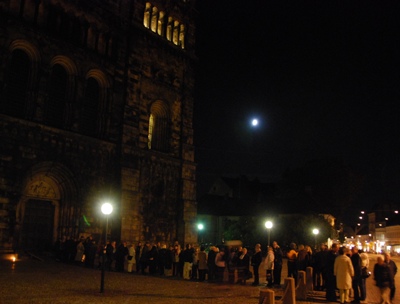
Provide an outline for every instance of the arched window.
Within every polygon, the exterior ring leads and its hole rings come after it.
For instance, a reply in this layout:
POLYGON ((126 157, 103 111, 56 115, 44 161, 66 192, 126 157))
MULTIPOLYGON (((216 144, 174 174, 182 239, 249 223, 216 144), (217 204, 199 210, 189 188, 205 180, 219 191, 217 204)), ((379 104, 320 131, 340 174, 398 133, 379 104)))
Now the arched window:
POLYGON ((183 50, 185 47, 185 27, 182 23, 180 26, 179 37, 179 44, 183 50))
POLYGON ((173 24, 173 20, 172 17, 168 17, 168 22, 166 32, 166 37, 168 41, 172 41, 173 24))
POLYGON ((143 24, 146 28, 149 28, 150 26, 151 7, 151 5, 148 1, 146 4, 144 15, 143 24))
POLYGON ((100 86, 98 81, 93 77, 89 77, 86 82, 86 86, 85 91, 80 117, 80 130, 82 134, 90 136, 98 136, 98 122, 100 103, 100 86))
POLYGON ((0 94, 2 107, 2 112, 12 116, 24 118, 26 114, 27 93, 29 86, 29 78, 31 70, 31 64, 30 59, 27 53, 20 49, 16 49, 12 52, 5 81, 4 90, 3 94, 0 94))
POLYGON ((174 21, 173 35, 173 39, 172 40, 175 45, 179 45, 179 23, 178 21, 174 21))
POLYGON ((165 13, 162 11, 160 11, 158 19, 157 34, 161 36, 165 35, 164 34, 164 23, 165 13))
POLYGON ((151 23, 151 29, 154 33, 155 32, 157 31, 158 15, 158 9, 155 7, 152 8, 151 23))
POLYGON ((165 152, 169 152, 170 132, 170 127, 168 110, 163 102, 157 101, 151 106, 149 119, 148 138, 148 148, 154 150, 165 152))
POLYGON ((64 128, 64 116, 67 100, 68 92, 67 94, 68 76, 67 72, 64 67, 59 64, 53 66, 49 83, 48 92, 48 99, 45 106, 44 111, 44 119, 45 123, 58 128, 64 128))

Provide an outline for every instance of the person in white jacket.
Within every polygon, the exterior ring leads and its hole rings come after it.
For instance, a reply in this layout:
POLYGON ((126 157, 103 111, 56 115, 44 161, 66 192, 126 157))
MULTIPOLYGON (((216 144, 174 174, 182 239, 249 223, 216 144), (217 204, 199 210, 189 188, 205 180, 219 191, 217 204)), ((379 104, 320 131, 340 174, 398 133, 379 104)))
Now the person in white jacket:
POLYGON ((350 258, 346 255, 349 250, 342 246, 339 250, 339 254, 336 258, 334 264, 334 274, 336 277, 336 284, 339 291, 340 303, 350 302, 349 297, 350 290, 352 287, 352 279, 354 276, 354 269, 350 258))
POLYGON ((271 287, 273 284, 273 273, 275 256, 274 255, 273 247, 269 246, 267 251, 267 255, 264 261, 264 269, 266 270, 267 286, 267 287, 271 287))
POLYGON ((130 244, 128 249, 127 266, 127 270, 130 274, 133 270, 133 265, 137 264, 136 263, 135 254, 135 248, 134 244, 130 244))

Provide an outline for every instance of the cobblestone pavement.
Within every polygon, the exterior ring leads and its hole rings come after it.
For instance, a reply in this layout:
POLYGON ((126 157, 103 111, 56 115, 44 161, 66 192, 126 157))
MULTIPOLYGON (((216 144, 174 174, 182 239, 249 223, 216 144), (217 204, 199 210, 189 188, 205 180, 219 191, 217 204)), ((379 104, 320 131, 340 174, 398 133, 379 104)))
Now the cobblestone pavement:
MULTIPOLYGON (((241 285, 220 284, 203 282, 187 281, 180 279, 139 275, 126 273, 106 272, 104 292, 100 294, 101 270, 89 269, 80 266, 63 264, 54 261, 50 258, 40 261, 26 257, 22 257, 14 263, 8 260, 0 260, 0 304, 17 303, 28 303, 32 304, 41 303, 85 304, 92 303, 116 303, 120 304, 129 303, 153 303, 168 304, 183 303, 187 304, 214 303, 225 303, 258 304, 260 290, 265 289, 265 286, 252 287, 249 280, 245 286, 241 285)), ((380 299, 378 288, 374 284, 372 277, 367 280, 367 303, 378 304, 380 299)), ((300 304, 311 303, 327 303, 324 292, 314 292, 307 301, 296 301, 300 304)), ((275 295, 277 299, 282 295, 282 289, 275 288, 275 295)), ((370 255, 371 265, 375 264, 375 255, 370 255)), ((399 293, 393 304, 400 304, 399 293)), ((287 273, 285 266, 282 272, 283 277, 287 273)), ((260 282, 265 282, 265 275, 260 278, 260 282)), ((394 258, 397 264, 400 259, 394 258)), ((397 289, 400 292, 399 285, 397 289)))

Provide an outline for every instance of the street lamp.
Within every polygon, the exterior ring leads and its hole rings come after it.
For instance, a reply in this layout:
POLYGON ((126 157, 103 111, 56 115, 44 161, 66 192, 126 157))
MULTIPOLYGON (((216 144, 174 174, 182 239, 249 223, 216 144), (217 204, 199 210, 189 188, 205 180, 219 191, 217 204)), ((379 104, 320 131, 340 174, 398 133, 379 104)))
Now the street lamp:
POLYGON ((106 216, 106 220, 104 245, 102 263, 101 282, 100 293, 104 292, 104 281, 105 272, 106 252, 107 241, 108 221, 108 216, 112 213, 113 209, 113 206, 109 203, 103 203, 101 207, 101 212, 106 216))
POLYGON ((314 228, 312 232, 313 232, 315 239, 315 247, 314 247, 316 250, 317 246, 317 235, 319 234, 319 230, 316 228, 314 228))
POLYGON ((203 239, 202 230, 204 229, 204 225, 201 223, 200 223, 197 225, 198 231, 199 236, 201 236, 200 241, 200 243, 203 243, 203 239))
POLYGON ((270 233, 272 226, 273 228, 273 223, 270 221, 266 221, 265 224, 266 229, 267 227, 268 233, 268 246, 270 246, 270 233))

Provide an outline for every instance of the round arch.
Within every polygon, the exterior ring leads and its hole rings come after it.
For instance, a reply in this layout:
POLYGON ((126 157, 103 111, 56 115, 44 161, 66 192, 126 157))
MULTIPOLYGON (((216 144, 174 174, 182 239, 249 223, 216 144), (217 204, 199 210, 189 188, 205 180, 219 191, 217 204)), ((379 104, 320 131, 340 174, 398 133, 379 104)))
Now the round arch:
MULTIPOLYGON (((76 217, 79 216, 79 208, 76 204, 79 200, 80 194, 73 173, 62 164, 51 162, 44 162, 34 165, 27 174, 22 186, 21 193, 21 197, 17 205, 16 215, 15 239, 17 243, 15 247, 27 249, 33 249, 43 243, 47 243, 47 247, 53 244, 63 231, 62 227, 64 227, 70 223, 76 223, 76 217)), ((71 235, 74 232, 70 231, 71 235)))

